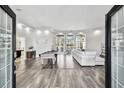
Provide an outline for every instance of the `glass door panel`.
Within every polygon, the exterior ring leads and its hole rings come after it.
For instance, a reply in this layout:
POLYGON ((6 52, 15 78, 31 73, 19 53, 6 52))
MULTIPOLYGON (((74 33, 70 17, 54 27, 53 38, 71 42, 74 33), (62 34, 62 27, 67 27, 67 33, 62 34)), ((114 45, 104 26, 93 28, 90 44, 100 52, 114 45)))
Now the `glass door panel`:
POLYGON ((0 28, 2 29, 6 29, 6 14, 1 8, 0 10, 0 28))
MULTIPOLYGON (((0 55, 0 69, 2 69, 5 65, 5 56, 4 55, 0 55)), ((2 49, 0 49, 0 54, 4 54, 6 52, 2 49)))
POLYGON ((11 87, 12 85, 12 73, 11 75, 12 71, 12 19, 8 14, 7 17, 7 26, 6 39, 6 57, 7 69, 6 67, 7 71, 7 87, 11 87))
POLYGON ((124 66, 124 48, 122 47, 120 47, 118 51, 118 64, 124 66))
POLYGON ((124 73, 123 75, 124 71, 124 8, 122 7, 118 12, 118 25, 117 30, 118 28, 118 65, 117 69, 119 70, 117 70, 118 72, 117 76, 118 74, 118 80, 117 84, 118 82, 117 87, 124 87, 124 73))
POLYGON ((4 68, 0 70, 0 88, 4 87, 6 82, 5 81, 5 76, 6 78, 5 74, 6 70, 5 72, 5 68, 4 68))
POLYGON ((0 87, 2 87, 6 86, 6 60, 5 53, 6 55, 5 48, 5 41, 6 27, 7 18, 6 20, 6 14, 0 7, 0 54, 1 52, 0 57, 0 66, 1 64, 0 69, 0 87))
POLYGON ((124 20, 123 15, 124 17, 123 12, 123 8, 121 8, 118 12, 118 28, 119 28, 123 27, 124 23, 124 20))
POLYGON ((118 88, 119 86, 124 87, 124 73, 123 75, 124 71, 124 67, 119 65, 118 66, 118 86, 119 84, 118 88))
POLYGON ((111 83, 112 83, 111 87, 114 88, 116 88, 117 82, 115 79, 114 80, 113 78, 111 83))
POLYGON ((111 65, 111 77, 112 83, 111 81, 111 86, 116 88, 119 87, 124 87, 124 73, 123 75, 124 71, 124 11, 123 7, 111 17, 111 62, 112 60, 111 65))
POLYGON ((5 12, 4 11, 1 7, 0 9, 0 88, 3 87, 12 87, 12 18, 5 12))
POLYGON ((116 13, 113 17, 112 15, 111 21, 112 19, 111 24, 111 77, 112 83, 111 81, 112 87, 117 87, 117 65, 118 57, 117 59, 118 53, 118 49, 117 45, 118 47, 117 42, 117 15, 116 13))
POLYGON ((7 88, 11 88, 11 83, 10 80, 7 84, 7 88))
POLYGON ((10 65, 8 65, 7 68, 7 84, 10 80, 10 73, 11 73, 10 69, 10 65))

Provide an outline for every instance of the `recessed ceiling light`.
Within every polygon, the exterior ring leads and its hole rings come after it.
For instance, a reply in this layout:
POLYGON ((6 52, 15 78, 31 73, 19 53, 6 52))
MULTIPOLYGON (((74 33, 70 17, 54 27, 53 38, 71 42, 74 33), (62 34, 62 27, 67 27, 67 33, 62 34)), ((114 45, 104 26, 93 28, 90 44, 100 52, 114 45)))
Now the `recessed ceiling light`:
POLYGON ((37 30, 37 32, 36 32, 38 35, 42 33, 42 31, 41 30, 37 30))
POLYGON ((72 33, 68 33, 68 35, 72 35, 72 33))
POLYGON ((82 35, 84 33, 80 32, 78 33, 82 35))
POLYGON ((100 35, 101 33, 101 31, 99 30, 95 30, 94 33, 94 35, 100 35))
POLYGON ((30 32, 30 28, 28 27, 25 28, 25 29, 28 34, 30 32))
POLYGON ((50 31, 49 30, 45 30, 44 32, 46 35, 50 33, 50 31))
POLYGON ((17 23, 17 27, 20 29, 24 28, 23 27, 23 24, 21 23, 17 23))
POLYGON ((63 35, 63 33, 59 33, 59 35, 63 35))

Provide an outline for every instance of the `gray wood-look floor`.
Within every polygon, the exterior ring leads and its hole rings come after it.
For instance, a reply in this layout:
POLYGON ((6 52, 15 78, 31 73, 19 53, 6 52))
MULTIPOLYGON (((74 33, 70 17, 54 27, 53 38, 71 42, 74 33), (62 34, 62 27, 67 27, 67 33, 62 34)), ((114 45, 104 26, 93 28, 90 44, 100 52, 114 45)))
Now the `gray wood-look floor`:
POLYGON ((57 64, 53 65, 52 66, 50 59, 48 63, 47 61, 49 60, 44 60, 46 61, 44 65, 41 65, 41 61, 40 58, 34 59, 36 60, 31 60, 19 61, 15 64, 17 64, 17 69, 16 73, 17 85, 16 83, 17 88, 104 88, 105 86, 105 70, 104 66, 86 67, 82 67, 74 60, 73 60, 71 55, 58 55, 58 57, 57 64))

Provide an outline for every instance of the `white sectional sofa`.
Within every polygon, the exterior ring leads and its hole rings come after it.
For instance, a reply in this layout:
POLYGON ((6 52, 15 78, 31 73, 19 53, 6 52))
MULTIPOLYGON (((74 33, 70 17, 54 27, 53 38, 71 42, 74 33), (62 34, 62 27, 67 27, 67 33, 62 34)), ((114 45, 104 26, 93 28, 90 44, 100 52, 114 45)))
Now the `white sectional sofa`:
POLYGON ((72 56, 75 60, 76 59, 77 62, 82 66, 93 66, 97 65, 98 62, 98 65, 105 65, 103 63, 105 62, 103 60, 101 61, 102 60, 96 61, 96 57, 98 60, 99 58, 100 57, 97 58, 96 55, 97 53, 93 51, 88 51, 84 52, 80 50, 76 50, 76 49, 72 51, 72 56), (101 62, 101 63, 100 64, 100 62, 101 62))
POLYGON ((98 65, 104 65, 105 61, 105 59, 101 57, 100 56, 99 54, 101 53, 97 52, 95 58, 95 64, 98 65))

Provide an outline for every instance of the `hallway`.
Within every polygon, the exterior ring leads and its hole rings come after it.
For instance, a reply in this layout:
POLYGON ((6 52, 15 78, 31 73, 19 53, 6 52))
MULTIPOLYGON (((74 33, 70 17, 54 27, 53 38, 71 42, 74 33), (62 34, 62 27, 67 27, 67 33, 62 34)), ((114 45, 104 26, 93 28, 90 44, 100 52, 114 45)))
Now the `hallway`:
MULTIPOLYGON (((28 60, 20 62, 16 62, 17 66, 17 72, 16 76, 17 80, 16 79, 17 84, 17 88, 31 87, 34 88, 50 88, 48 87, 55 88, 92 88, 97 87, 101 88, 105 87, 105 74, 104 66, 88 67, 82 67, 74 60, 73 60, 71 55, 58 55, 57 64, 56 64, 52 66, 51 62, 44 62, 47 64, 41 65, 40 57, 34 60, 28 60)), ((47 61, 46 59, 45 61, 47 61)))

